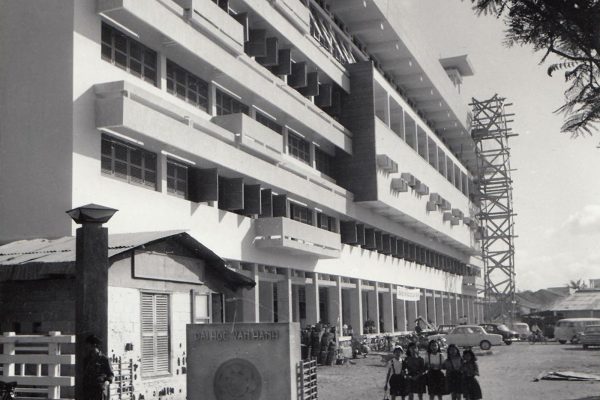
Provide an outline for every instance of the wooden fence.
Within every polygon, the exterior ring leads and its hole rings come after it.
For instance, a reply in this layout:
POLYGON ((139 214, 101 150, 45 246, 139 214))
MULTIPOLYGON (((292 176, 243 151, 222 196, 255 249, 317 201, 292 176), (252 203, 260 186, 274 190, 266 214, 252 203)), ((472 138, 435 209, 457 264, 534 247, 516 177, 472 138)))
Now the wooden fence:
POLYGON ((0 364, 2 368, 0 379, 5 382, 14 381, 18 382, 17 393, 17 399, 38 399, 42 398, 55 399, 61 399, 61 387, 72 387, 75 383, 75 377, 61 375, 61 365, 75 365, 75 354, 62 354, 61 347, 66 344, 75 344, 75 335, 63 335, 59 332, 51 332, 47 335, 17 335, 13 332, 5 332, 0 338, 0 344, 3 348, 0 358, 0 364))
POLYGON ((297 374, 298 376, 298 400, 318 400, 317 385, 317 360, 307 360, 299 362, 297 374))

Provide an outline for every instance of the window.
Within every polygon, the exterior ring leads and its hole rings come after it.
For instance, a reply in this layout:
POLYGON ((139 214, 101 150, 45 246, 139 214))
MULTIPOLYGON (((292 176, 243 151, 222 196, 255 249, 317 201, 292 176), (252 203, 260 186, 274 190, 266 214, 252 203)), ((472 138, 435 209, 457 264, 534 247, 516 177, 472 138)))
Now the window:
POLYGON ((169 60, 167 60, 167 91, 172 94, 188 102, 205 111, 208 111, 208 83, 169 60))
POLYGON ((307 224, 312 225, 313 216, 312 215, 312 210, 307 207, 299 205, 295 203, 290 203, 290 218, 297 221, 307 224))
POLYGON ((283 127, 277 123, 271 118, 257 111, 256 114, 256 121, 259 122, 267 127, 280 134, 282 134, 283 127))
POLYGON ((249 107, 244 104, 233 97, 218 89, 216 91, 216 111, 217 115, 224 115, 240 113, 249 114, 249 107))
POLYGON ((315 166, 317 170, 328 176, 332 176, 333 157, 327 153, 318 148, 315 148, 315 166))
POLYGON ((104 134, 102 135, 101 156, 101 169, 102 173, 113 176, 131 183, 147 186, 156 189, 156 154, 144 150, 113 138, 104 134))
POLYGON ((141 331, 142 335, 141 356, 141 374, 144 376, 152 376, 170 373, 170 343, 169 320, 169 295, 162 293, 153 293, 141 292, 141 331))
POLYGON ((132 39, 106 23, 102 23, 101 44, 101 52, 102 58, 156 86, 157 84, 157 53, 151 49, 132 39))
POLYGON ((310 143, 296 134, 288 130, 288 153, 293 157, 305 163, 310 164, 311 160, 310 155, 310 143))
POLYGON ((192 289, 192 302, 193 306, 192 311, 192 323, 211 323, 211 297, 210 293, 199 293, 192 289))
POLYGON ((322 229, 328 230, 328 231, 337 233, 337 222, 335 218, 319 212, 318 214, 317 212, 317 226, 322 229))
POLYGON ((183 198, 187 198, 188 172, 188 168, 185 164, 178 163, 170 159, 167 159, 167 192, 183 198))

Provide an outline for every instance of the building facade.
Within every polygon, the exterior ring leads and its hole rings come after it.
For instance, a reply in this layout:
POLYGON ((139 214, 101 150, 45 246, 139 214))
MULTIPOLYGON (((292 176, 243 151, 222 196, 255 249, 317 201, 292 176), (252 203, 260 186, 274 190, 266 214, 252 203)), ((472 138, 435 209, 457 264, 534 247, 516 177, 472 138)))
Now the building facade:
POLYGON ((91 202, 119 209, 107 226, 112 233, 183 229, 258 284, 242 296, 222 300, 227 321, 265 322, 296 321, 306 325, 322 321, 362 333, 366 321, 376 321, 376 333, 411 330, 417 315, 438 324, 454 323, 464 314, 472 322, 482 322, 482 307, 477 296, 481 277, 476 215, 479 209, 472 199, 475 152, 469 129, 468 107, 458 92, 463 77, 474 73, 465 56, 436 60, 412 40, 419 33, 404 31, 402 5, 392 0, 218 0, 52 0, 41 2, 7 1, 0 4, 0 87, 0 134, 0 243, 23 239, 72 235, 76 227, 63 211, 91 202))

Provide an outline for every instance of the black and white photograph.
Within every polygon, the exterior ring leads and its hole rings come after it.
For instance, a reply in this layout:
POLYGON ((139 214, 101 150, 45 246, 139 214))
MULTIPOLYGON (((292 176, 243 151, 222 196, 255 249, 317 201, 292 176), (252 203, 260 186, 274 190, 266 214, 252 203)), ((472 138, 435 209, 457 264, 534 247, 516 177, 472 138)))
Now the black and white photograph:
POLYGON ((600 400, 600 0, 0 0, 0 400, 525 400, 600 400))

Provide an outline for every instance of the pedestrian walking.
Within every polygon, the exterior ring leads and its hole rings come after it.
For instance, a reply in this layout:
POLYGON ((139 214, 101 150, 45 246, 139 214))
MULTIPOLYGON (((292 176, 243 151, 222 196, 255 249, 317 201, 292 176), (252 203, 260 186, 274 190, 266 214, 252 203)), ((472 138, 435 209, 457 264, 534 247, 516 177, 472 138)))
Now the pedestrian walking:
POLYGON ((477 400, 482 399, 482 392, 479 384, 476 378, 479 374, 478 366, 475 355, 469 348, 463 351, 463 363, 462 367, 463 379, 463 394, 465 400, 477 400))
POLYGON ((403 350, 402 346, 396 346, 393 351, 394 356, 388 363, 388 367, 384 389, 387 392, 389 384, 389 392, 391 396, 391 400, 395 400, 399 397, 404 400, 408 394, 408 389, 406 379, 406 374, 404 361, 402 360, 403 350))
POLYGON ((407 356, 405 360, 406 379, 408 392, 408 396, 409 400, 414 400, 415 394, 419 400, 423 400, 423 394, 425 391, 425 377, 426 371, 424 359, 419 355, 417 343, 411 342, 407 348, 407 356))
POLYGON ((433 339, 428 342, 426 364, 427 372, 426 376, 427 386, 427 390, 430 400, 434 400, 436 397, 440 400, 445 393, 446 389, 445 376, 442 370, 443 366, 443 357, 440 351, 439 343, 433 339))
POLYGON ((463 360, 456 345, 450 344, 447 350, 447 358, 444 362, 443 368, 446 370, 446 387, 447 391, 451 396, 452 400, 462 400, 463 384, 462 368, 463 360))
POLYGON ((89 335, 85 341, 88 348, 88 354, 83 361, 84 365, 83 382, 83 386, 84 400, 109 400, 109 395, 108 391, 109 385, 113 380, 114 375, 108 358, 102 353, 100 349, 102 342, 99 338, 94 335, 89 335))

